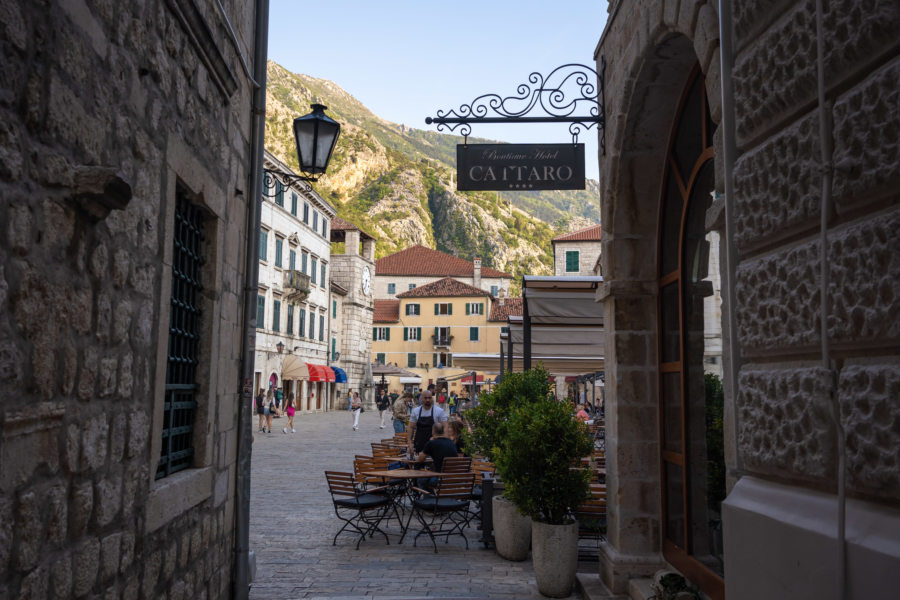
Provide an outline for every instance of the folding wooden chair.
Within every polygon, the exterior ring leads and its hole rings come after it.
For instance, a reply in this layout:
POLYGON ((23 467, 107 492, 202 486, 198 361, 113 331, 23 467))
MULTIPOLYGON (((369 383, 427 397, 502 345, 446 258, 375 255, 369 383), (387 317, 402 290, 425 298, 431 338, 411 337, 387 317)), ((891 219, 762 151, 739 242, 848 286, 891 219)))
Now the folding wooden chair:
POLYGON ((433 544, 435 553, 437 554, 436 537, 444 537, 447 544, 451 535, 460 535, 463 539, 468 550, 468 542, 463 530, 467 523, 468 509, 475 478, 475 473, 442 474, 433 490, 429 491, 417 488, 413 488, 424 495, 412 501, 412 511, 421 526, 414 539, 414 547, 419 535, 428 535, 433 544))
POLYGON ((334 546, 339 535, 349 528, 359 535, 356 545, 357 551, 361 542, 367 536, 372 537, 376 531, 383 534, 388 545, 390 543, 387 533, 378 526, 388 513, 393 505, 393 500, 391 496, 374 493, 378 489, 360 490, 354 485, 354 477, 352 473, 325 471, 326 476, 336 516, 345 523, 332 539, 334 546))
POLYGON ((446 473, 467 473, 471 472, 472 458, 470 457, 460 456, 462 457, 445 457, 442 463, 441 472, 446 473))
POLYGON ((590 483, 590 496, 578 507, 573 511, 573 515, 577 521, 579 527, 579 558, 596 559, 599 552, 600 542, 606 533, 607 517, 606 485, 598 483, 590 483), (594 541, 593 547, 584 548, 580 544, 581 540, 590 540, 594 541))

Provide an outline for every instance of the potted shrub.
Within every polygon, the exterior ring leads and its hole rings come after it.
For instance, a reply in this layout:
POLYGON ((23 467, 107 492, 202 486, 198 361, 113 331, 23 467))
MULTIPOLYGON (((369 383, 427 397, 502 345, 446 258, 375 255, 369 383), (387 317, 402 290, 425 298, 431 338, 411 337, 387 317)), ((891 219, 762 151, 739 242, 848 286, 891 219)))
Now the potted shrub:
POLYGON ((504 481, 504 495, 532 520, 532 557, 537 585, 542 594, 553 597, 567 597, 575 584, 578 549, 578 525, 571 516, 571 511, 585 500, 589 492, 590 471, 580 466, 580 459, 590 453, 593 445, 587 425, 574 419, 568 404, 545 397, 538 401, 513 408, 504 428, 504 437, 497 453, 497 468, 504 481))
MULTIPOLYGON (((522 373, 507 373, 494 390, 481 396, 479 406, 467 411, 467 418, 474 428, 464 439, 467 452, 481 454, 496 464, 501 444, 505 438, 510 415, 515 406, 527 406, 547 398, 550 394, 549 373, 541 367, 522 373)), ((517 507, 502 496, 492 499, 491 507, 495 547, 499 555, 508 560, 521 561, 527 558, 531 544, 532 530, 531 518, 520 511, 517 507)), ((498 476, 503 480, 503 475, 498 464, 498 476)))

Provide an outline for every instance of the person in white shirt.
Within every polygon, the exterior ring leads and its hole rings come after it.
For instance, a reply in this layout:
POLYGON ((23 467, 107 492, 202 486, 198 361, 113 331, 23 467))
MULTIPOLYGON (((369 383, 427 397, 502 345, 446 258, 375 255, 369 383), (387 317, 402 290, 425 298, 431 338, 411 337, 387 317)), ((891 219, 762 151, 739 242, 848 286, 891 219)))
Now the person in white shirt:
POLYGON ((408 451, 417 454, 423 450, 425 445, 432 437, 432 426, 437 422, 447 422, 447 416, 444 410, 434 405, 434 400, 431 390, 426 390, 421 395, 422 405, 414 408, 410 414, 410 421, 408 451))

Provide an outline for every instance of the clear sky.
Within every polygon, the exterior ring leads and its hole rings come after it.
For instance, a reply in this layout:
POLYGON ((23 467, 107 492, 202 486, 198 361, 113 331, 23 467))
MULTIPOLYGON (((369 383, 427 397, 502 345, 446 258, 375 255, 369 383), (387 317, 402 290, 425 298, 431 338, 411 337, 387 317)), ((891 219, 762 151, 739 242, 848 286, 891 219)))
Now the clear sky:
MULTIPOLYGON (((561 64, 578 63, 594 66, 593 55, 607 18, 606 0, 329 0, 312 3, 306 0, 271 0, 268 57, 292 71, 334 81, 382 118, 421 129, 436 129, 424 123, 427 116, 435 116, 437 110, 455 108, 485 93, 496 93, 504 97, 513 95, 518 84, 527 82, 528 75, 535 71, 545 75, 561 64)), ((472 136, 519 143, 564 143, 572 140, 566 123, 545 125, 519 124, 473 126, 472 136)), ((586 175, 597 178, 597 131, 595 127, 578 137, 586 146, 586 175)))

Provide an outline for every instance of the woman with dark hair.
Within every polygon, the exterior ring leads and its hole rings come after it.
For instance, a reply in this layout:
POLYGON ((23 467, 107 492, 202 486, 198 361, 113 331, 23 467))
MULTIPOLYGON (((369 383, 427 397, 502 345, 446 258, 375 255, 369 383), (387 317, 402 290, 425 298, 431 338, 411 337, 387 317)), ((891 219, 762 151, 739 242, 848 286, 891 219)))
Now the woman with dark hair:
POLYGON ((459 455, 466 455, 463 450, 463 432, 465 427, 461 420, 454 419, 448 422, 449 427, 448 436, 455 444, 459 455))

